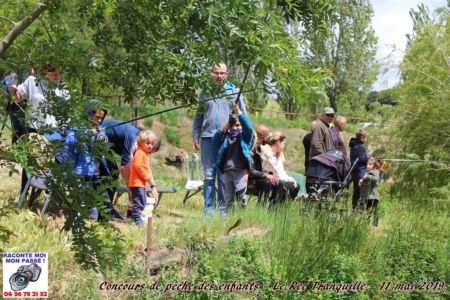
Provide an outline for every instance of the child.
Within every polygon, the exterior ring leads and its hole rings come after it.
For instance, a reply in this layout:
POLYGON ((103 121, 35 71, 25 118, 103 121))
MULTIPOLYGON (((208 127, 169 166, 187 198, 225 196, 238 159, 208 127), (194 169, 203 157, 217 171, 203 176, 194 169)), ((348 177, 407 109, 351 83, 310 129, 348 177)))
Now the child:
MULTIPOLYGON (((102 180, 100 170, 104 170, 105 175, 109 176, 109 170, 104 156, 99 157, 94 155, 94 147, 96 143, 101 143, 108 142, 107 137, 103 131, 98 130, 98 126, 102 123, 107 114, 107 110, 103 106, 102 102, 96 99, 92 99, 88 101, 89 106, 85 108, 86 117, 88 117, 93 127, 90 129, 85 129, 71 128, 67 130, 64 142, 63 148, 56 156, 57 160, 61 162, 70 160, 74 173, 84 180, 92 183, 93 188, 97 190, 101 188, 100 193, 103 194, 102 180)), ((95 206, 90 209, 90 219, 104 219, 95 206)), ((100 210, 104 210, 107 208, 111 213, 112 207, 112 203, 106 203, 107 199, 105 194, 105 204, 98 203, 100 210)))
POLYGON ((353 187, 352 204, 352 208, 356 209, 358 202, 360 198, 360 189, 359 182, 361 178, 365 175, 366 171, 366 165, 368 160, 368 156, 364 144, 367 143, 369 135, 367 131, 361 128, 356 133, 356 137, 352 138, 349 143, 350 151, 350 158, 352 166, 354 165, 357 158, 358 160, 353 168, 352 175, 353 187))
POLYGON ((146 220, 145 216, 141 216, 142 211, 146 207, 147 203, 146 187, 147 181, 150 185, 152 195, 158 202, 158 196, 157 187, 151 171, 148 159, 148 155, 149 155, 158 151, 160 145, 159 141, 153 132, 149 130, 141 131, 137 139, 137 143, 138 147, 131 162, 130 175, 128 183, 129 189, 130 187, 133 206, 132 215, 134 225, 142 225, 146 220))
MULTIPOLYGON (((245 114, 242 114, 238 105, 234 104, 232 108, 234 115, 230 115, 229 122, 225 124, 222 130, 218 130, 213 137, 212 144, 218 148, 220 147, 214 166, 224 173, 225 195, 226 208, 232 208, 235 195, 239 198, 242 208, 247 207, 246 193, 248 178, 248 172, 251 167, 251 149, 253 142, 253 129, 249 119, 245 114)), ((221 213, 222 218, 226 216, 226 211, 221 213)))
POLYGON ((380 168, 383 163, 383 159, 371 157, 368 161, 367 166, 367 173, 360 179, 359 184, 361 187, 361 191, 360 206, 363 210, 367 210, 372 209, 374 213, 374 217, 373 226, 378 226, 378 204, 380 196, 377 187, 380 181, 380 168))

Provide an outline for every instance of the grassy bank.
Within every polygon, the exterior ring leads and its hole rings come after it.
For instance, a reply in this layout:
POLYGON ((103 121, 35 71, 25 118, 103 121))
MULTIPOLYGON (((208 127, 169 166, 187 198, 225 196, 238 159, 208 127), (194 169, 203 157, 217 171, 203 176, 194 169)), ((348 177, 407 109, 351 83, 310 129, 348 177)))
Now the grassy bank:
MULTIPOLYGON (((151 123, 152 129, 163 138, 163 147, 159 154, 150 159, 157 181, 161 185, 176 185, 178 193, 165 195, 153 219, 153 253, 182 250, 181 258, 172 263, 163 266, 151 277, 144 277, 144 251, 146 243, 146 227, 137 227, 121 223, 113 223, 123 238, 127 257, 115 268, 98 273, 85 270, 75 262, 74 252, 71 245, 72 234, 62 229, 65 214, 50 205, 49 214, 42 217, 33 212, 42 205, 43 197, 30 209, 12 210, 0 219, 0 225, 14 232, 9 242, 0 246, 7 252, 49 252, 49 296, 56 299, 209 299, 445 299, 450 297, 442 284, 449 283, 448 254, 448 200, 442 200, 436 204, 425 194, 409 198, 389 193, 396 180, 383 186, 380 207, 380 226, 372 227, 363 214, 330 215, 307 209, 302 201, 292 202, 273 210, 258 206, 255 198, 250 199, 248 208, 244 211, 236 209, 224 221, 218 216, 208 219, 203 216, 203 197, 199 194, 188 200, 183 208, 185 171, 164 165, 164 156, 190 147, 191 122, 183 113, 168 118, 156 119, 151 123), (143 291, 100 290, 103 282, 114 284, 145 284, 143 291), (180 133, 180 148, 175 148, 164 134, 164 128, 173 128, 180 133)), ((291 171, 302 171, 303 166, 301 139, 306 131, 288 120, 272 124, 265 116, 253 119, 255 124, 266 123, 274 130, 281 130, 287 134, 287 165, 291 171)), ((0 206, 7 207, 17 200, 20 178, 16 173, 11 178, 6 169, 0 169, 0 206)), ((369 146, 370 151, 377 149, 383 142, 384 131, 373 130, 369 146)), ((119 204, 125 205, 126 199, 122 197, 119 204)), ((347 133, 345 139, 353 134, 347 133)))

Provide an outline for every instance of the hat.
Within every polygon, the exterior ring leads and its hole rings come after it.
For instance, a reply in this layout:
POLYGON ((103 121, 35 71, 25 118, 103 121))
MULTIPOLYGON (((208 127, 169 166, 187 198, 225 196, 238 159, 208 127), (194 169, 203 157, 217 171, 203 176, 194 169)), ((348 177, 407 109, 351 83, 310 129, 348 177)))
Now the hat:
POLYGON ((333 108, 329 107, 325 107, 323 110, 322 114, 333 114, 335 113, 333 108))

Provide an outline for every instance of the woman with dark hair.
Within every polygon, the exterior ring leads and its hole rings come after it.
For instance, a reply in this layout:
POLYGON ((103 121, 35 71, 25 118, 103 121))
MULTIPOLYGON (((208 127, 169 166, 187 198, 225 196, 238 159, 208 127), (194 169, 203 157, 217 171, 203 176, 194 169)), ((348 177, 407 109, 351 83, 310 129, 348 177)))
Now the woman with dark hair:
POLYGON ((285 159, 283 154, 285 146, 285 141, 286 137, 280 132, 275 132, 269 135, 266 141, 266 145, 261 145, 262 170, 274 176, 278 179, 278 184, 274 188, 270 199, 271 205, 284 202, 287 199, 294 199, 299 191, 300 187, 294 178, 289 176, 284 169, 284 163, 285 159))

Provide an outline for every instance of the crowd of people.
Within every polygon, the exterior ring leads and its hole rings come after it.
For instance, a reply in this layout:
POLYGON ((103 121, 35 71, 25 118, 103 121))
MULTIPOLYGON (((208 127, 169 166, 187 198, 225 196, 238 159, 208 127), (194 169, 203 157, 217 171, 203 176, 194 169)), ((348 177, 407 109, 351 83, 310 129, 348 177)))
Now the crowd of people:
MULTIPOLYGON (((247 208, 247 195, 252 194, 258 196, 258 203, 273 208, 287 201, 295 199, 299 193, 301 183, 289 175, 285 169, 285 158, 284 153, 286 137, 282 132, 271 132, 267 126, 259 125, 254 128, 246 111, 244 98, 233 84, 228 81, 228 69, 225 63, 219 62, 212 67, 212 80, 221 93, 213 96, 209 90, 201 91, 193 125, 192 138, 192 146, 195 151, 201 150, 201 160, 204 172, 203 194, 204 198, 204 214, 211 217, 217 210, 223 218, 234 208, 235 197, 241 209, 247 208)), ((158 199, 157 186, 149 164, 148 155, 159 150, 160 142, 154 133, 149 130, 140 129, 120 120, 106 119, 107 111, 99 100, 90 100, 86 113, 94 130, 71 128, 62 134, 65 145, 58 157, 61 161, 71 160, 73 164, 73 172, 85 180, 91 182, 94 188, 100 187, 102 175, 117 180, 119 172, 127 184, 129 202, 132 207, 133 224, 139 225, 145 223, 146 217, 143 213, 147 204, 147 185, 153 198, 158 199), (104 158, 97 158, 91 153, 93 142, 110 142, 114 152, 121 157, 120 166, 104 158), (89 136, 88 142, 80 136, 89 136)), ((326 154, 331 150, 339 151, 344 159, 351 165, 353 188, 352 205, 354 209, 360 208, 365 210, 371 208, 375 211, 374 226, 378 221, 377 211, 379 198, 377 187, 380 180, 380 168, 383 162, 378 158, 369 158, 365 147, 369 134, 363 129, 359 129, 355 137, 350 140, 348 152, 341 134, 347 126, 347 120, 342 116, 336 116, 333 108, 325 106, 318 120, 313 121, 310 133, 306 134, 303 140, 305 151, 305 173, 310 167, 312 159, 326 154)), ((57 127, 55 117, 41 112, 40 106, 49 94, 69 100, 69 93, 63 84, 49 85, 48 83, 60 80, 60 68, 47 64, 43 68, 47 73, 47 80, 38 80, 32 71, 20 85, 15 74, 8 75, 2 80, 7 92, 16 100, 8 106, 13 132, 13 144, 23 134, 36 131, 43 125, 57 127), (26 123, 23 102, 27 102, 33 117, 26 123)), ((125 220, 113 207, 114 189, 108 189, 108 206, 111 216, 117 220, 125 220)), ((94 206, 91 211, 92 218, 102 218, 94 206)), ((28 178, 24 171, 22 182, 22 187, 28 178)))

